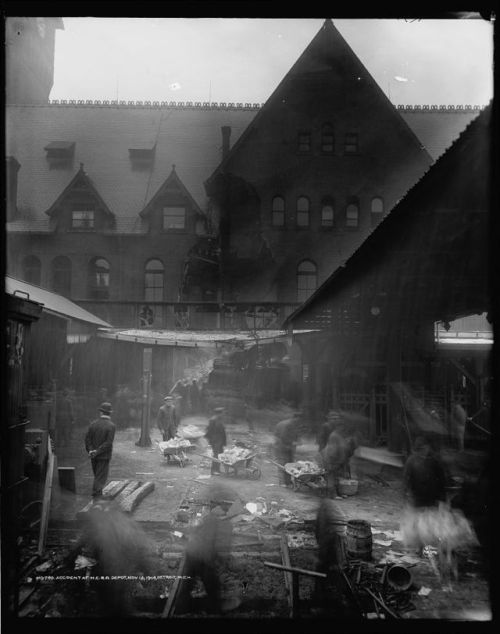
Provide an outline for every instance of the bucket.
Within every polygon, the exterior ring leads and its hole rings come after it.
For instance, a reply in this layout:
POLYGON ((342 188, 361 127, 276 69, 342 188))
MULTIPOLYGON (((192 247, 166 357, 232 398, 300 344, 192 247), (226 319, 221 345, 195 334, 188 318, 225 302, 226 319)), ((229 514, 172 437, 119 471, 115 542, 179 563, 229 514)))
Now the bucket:
POLYGON ((344 495, 351 496, 356 494, 358 490, 358 481, 353 479, 349 479, 339 478, 338 485, 338 491, 340 495, 344 495))
POLYGON ((346 535, 346 540, 347 552, 350 557, 367 561, 371 560, 372 552, 372 536, 370 523, 364 520, 351 520, 347 522, 346 535))
POLYGON ((409 570, 405 567, 397 564, 390 567, 387 573, 386 579, 388 584, 395 590, 400 591, 404 591, 408 589, 412 584, 412 576, 409 570))

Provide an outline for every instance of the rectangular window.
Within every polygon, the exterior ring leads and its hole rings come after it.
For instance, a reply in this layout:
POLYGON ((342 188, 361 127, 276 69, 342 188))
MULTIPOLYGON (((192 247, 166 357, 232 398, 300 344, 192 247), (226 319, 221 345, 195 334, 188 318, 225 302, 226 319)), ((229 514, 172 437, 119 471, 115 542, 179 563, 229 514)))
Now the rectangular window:
POLYGON ((298 134, 298 151, 302 153, 306 153, 310 152, 311 148, 311 134, 308 132, 302 132, 298 134))
POLYGON ((185 208, 181 207, 165 207, 163 210, 163 231, 180 230, 185 230, 186 220, 186 212, 185 208))
POLYGON ((272 213, 272 225, 276 227, 283 227, 285 224, 285 212, 281 210, 273 210, 272 213))
POLYGON ((345 143, 344 148, 345 154, 358 154, 358 133, 347 133, 345 136, 345 143))
POLYGON ((164 276, 163 272, 146 272, 145 277, 145 301, 163 301, 163 286, 164 276))
POLYGON ((94 229, 95 213, 93 210, 87 210, 74 210, 72 213, 72 229, 94 229))

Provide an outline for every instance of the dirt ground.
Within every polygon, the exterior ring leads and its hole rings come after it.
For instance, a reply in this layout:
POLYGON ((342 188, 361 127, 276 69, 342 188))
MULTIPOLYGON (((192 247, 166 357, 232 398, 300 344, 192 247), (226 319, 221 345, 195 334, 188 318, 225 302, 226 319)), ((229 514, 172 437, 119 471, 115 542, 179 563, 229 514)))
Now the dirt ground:
MULTIPOLYGON (((314 570, 316 563, 316 548, 312 531, 320 494, 305 487, 297 490, 279 485, 278 468, 267 460, 273 459, 273 439, 271 426, 263 422, 251 425, 241 421, 227 427, 228 445, 240 440, 258 452, 253 464, 258 465, 262 474, 258 480, 226 474, 210 477, 210 461, 191 452, 184 467, 168 462, 157 446, 161 433, 154 427, 151 432, 152 447, 137 447, 138 429, 117 430, 108 480, 131 479, 154 482, 156 488, 136 508, 132 517, 154 535, 156 571, 171 572, 177 566, 185 543, 186 523, 179 520, 177 513, 182 503, 196 516, 198 501, 204 499, 211 484, 216 483, 244 503, 259 502, 284 512, 287 522, 276 530, 257 518, 244 522, 239 519, 235 527, 241 534, 224 575, 224 587, 237 587, 242 603, 226 618, 288 616, 288 609, 282 572, 264 567, 263 561, 281 562, 278 537, 281 530, 300 535, 298 549, 289 541, 292 564, 314 570)), ((437 577, 428 559, 416 557, 415 553, 405 550, 400 538, 399 525, 403 504, 401 469, 354 457, 352 461, 352 476, 360 482, 357 494, 337 501, 347 520, 362 519, 370 523, 373 537, 373 563, 389 561, 409 565, 413 580, 411 599, 415 609, 405 613, 404 618, 488 619, 491 614, 488 583, 485 577, 482 553, 475 547, 459 553, 460 579, 447 588, 437 577)), ((92 484, 91 467, 83 446, 84 428, 76 429, 71 446, 57 452, 57 466, 74 466, 76 475, 76 494, 55 487, 50 527, 75 526, 75 514, 89 502, 92 484)), ((455 474, 470 474, 479 471, 481 456, 447 456, 455 474)), ((313 436, 303 435, 298 445, 296 459, 313 460, 318 450, 313 436)), ((208 422, 205 416, 183 418, 181 426, 189 424, 204 428, 208 422)), ((301 597, 306 603, 311 593, 311 582, 301 581, 301 597)), ((204 453, 206 448, 201 440, 195 450, 204 453)))

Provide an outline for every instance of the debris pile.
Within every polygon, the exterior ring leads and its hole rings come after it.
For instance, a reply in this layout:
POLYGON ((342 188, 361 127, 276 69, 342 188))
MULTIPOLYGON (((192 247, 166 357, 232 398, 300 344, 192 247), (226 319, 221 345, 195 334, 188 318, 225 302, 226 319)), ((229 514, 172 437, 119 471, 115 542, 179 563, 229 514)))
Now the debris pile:
POLYGON ((297 478, 304 475, 320 475, 324 473, 324 469, 321 468, 316 462, 310 461, 298 461, 294 463, 287 463, 284 468, 292 475, 297 478))
POLYGON ((234 446, 225 450, 223 453, 219 454, 219 460, 228 464, 234 464, 249 457, 251 455, 251 451, 243 447, 234 446))
POLYGON ((175 449, 192 447, 190 441, 184 438, 175 437, 166 441, 162 441, 157 444, 162 452, 166 449, 170 449, 174 448, 175 449))

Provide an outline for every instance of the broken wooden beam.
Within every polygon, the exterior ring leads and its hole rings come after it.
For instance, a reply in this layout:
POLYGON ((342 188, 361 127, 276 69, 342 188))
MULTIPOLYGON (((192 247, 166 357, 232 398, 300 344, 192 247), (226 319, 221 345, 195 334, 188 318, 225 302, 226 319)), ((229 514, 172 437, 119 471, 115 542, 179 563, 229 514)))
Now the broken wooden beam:
POLYGON ((120 480, 112 481, 107 484, 103 490, 103 499, 112 499, 116 497, 123 489, 131 483, 131 480, 127 479, 128 480, 120 480))
POLYGON ((131 513, 139 503, 143 499, 151 492, 154 490, 155 486, 153 482, 149 481, 138 488, 124 499, 120 503, 120 507, 124 512, 131 513))

